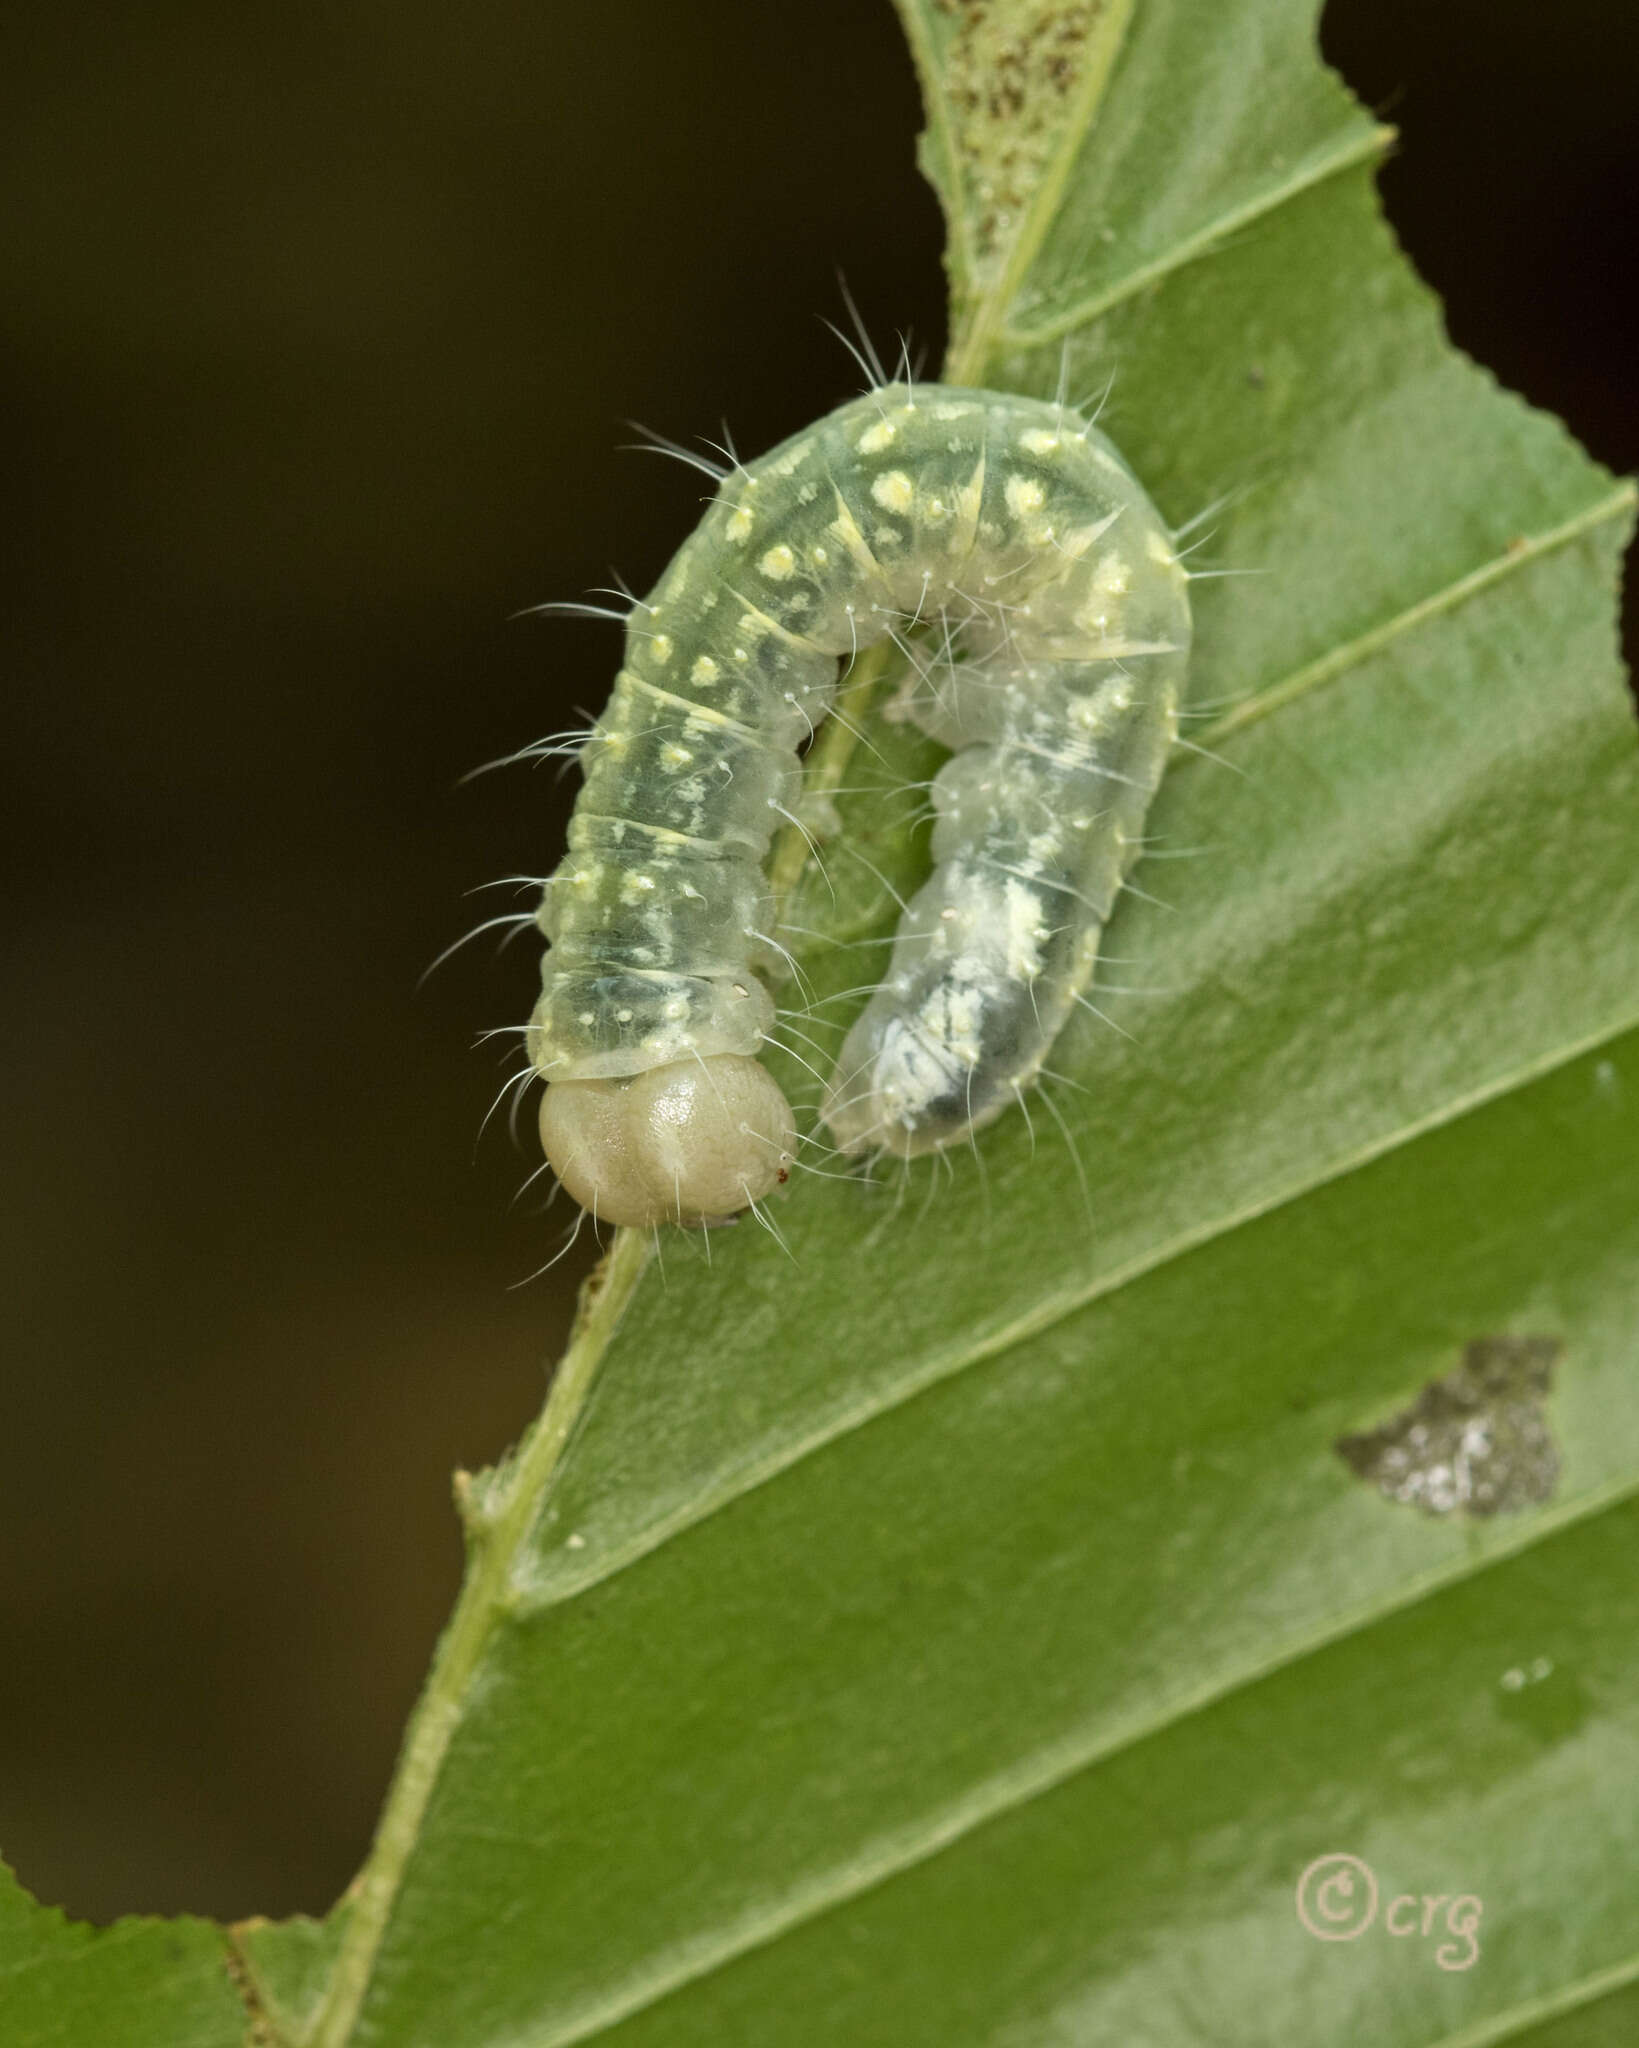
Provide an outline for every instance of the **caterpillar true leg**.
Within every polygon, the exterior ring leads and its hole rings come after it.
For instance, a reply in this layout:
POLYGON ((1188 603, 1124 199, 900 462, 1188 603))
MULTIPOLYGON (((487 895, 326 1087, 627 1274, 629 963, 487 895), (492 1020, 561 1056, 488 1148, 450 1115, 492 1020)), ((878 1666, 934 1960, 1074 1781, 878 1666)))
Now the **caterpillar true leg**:
POLYGON ((1143 820, 1175 734, 1190 628, 1185 572, 1155 508, 1109 441, 1061 404, 947 386, 873 390, 757 461, 734 470, 644 606, 610 700, 581 753, 587 779, 538 919, 551 942, 528 1040, 532 1065, 549 1083, 540 1118, 546 1154, 575 1199, 614 1223, 699 1222, 752 1205, 788 1171, 795 1132, 782 1092, 754 1059, 775 1021, 759 967, 770 963, 771 908, 763 869, 774 827, 797 801, 800 746, 830 708, 840 662, 912 620, 944 633, 940 686, 907 713, 956 751, 933 783, 935 872, 904 911, 888 975, 849 1034, 824 1115, 842 1150, 914 1156, 964 1140, 1030 1085, 1091 974, 1102 927, 1141 845, 1143 820))

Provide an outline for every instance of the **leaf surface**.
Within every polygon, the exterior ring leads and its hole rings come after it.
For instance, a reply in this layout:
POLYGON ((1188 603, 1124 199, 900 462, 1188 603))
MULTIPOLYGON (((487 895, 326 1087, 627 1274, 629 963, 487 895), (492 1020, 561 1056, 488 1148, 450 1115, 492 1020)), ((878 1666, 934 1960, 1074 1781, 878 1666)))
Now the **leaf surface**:
POLYGON ((104 1929, 77 1922, 32 1900, 6 1867, 0 1864, 0 2041, 14 2048, 182 2048, 241 2048, 246 2012, 234 1984, 224 1932, 199 1919, 125 1918, 104 1929))
MULTIPOLYGON (((951 220, 952 381, 1107 396, 1102 421, 1176 524, 1213 515, 1198 586, 1192 722, 1152 813, 1154 845, 1113 922, 1096 1007, 1065 1034, 1046 1086, 963 1155, 895 1179, 800 1178, 776 1212, 783 1245, 751 1228, 616 1247, 540 1424, 508 1465, 469 1488, 471 1566, 345 1930, 246 1930, 240 1949, 273 2039, 303 2048, 554 2048, 572 2042, 1267 2044, 1294 2040, 1577 2048, 1632 2039, 1639 2020, 1639 1579, 1639 749, 1615 651, 1612 596, 1632 495, 1451 348, 1379 219, 1371 172, 1385 138, 1316 59, 1310 0, 900 1, 929 106, 923 157, 951 220), (1362 1484, 1334 1447, 1404 1410, 1479 1339, 1551 1337, 1558 1479, 1545 1502, 1496 1518, 1422 1514, 1362 1484), (1315 1940, 1294 1910, 1299 1874, 1334 1851, 1371 1865, 1384 1913, 1353 1942, 1315 1940), (1385 1924, 1398 1896, 1482 1903, 1471 1967, 1385 1924)), ((833 997, 879 971, 899 889, 926 868, 914 788, 938 754, 882 715, 888 679, 871 664, 850 687, 870 748, 840 733, 814 751, 815 781, 848 784, 823 869, 782 853, 822 1070, 851 1011, 833 997)))

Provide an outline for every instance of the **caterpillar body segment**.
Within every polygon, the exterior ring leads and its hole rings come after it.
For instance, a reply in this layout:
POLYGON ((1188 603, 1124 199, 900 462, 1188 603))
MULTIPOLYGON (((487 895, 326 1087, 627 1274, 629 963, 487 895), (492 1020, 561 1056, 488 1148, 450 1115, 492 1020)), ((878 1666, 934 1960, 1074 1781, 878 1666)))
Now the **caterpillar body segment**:
POLYGON ((546 1154, 577 1200, 613 1222, 703 1221, 752 1204, 788 1173, 793 1144, 791 1114, 771 1076, 745 1074, 773 1024, 773 1001, 760 977, 775 924, 764 869, 771 839, 800 792, 799 750, 829 710, 841 662, 894 629, 940 627, 956 655, 908 706, 918 724, 956 751, 935 780, 934 872, 905 912, 887 976, 848 1036, 826 1099, 825 1119, 843 1150, 914 1155, 964 1140, 1033 1081, 1091 973, 1101 929, 1133 860, 1175 729, 1190 635, 1187 579, 1159 515, 1111 443, 1065 407, 1002 393, 895 384, 867 393, 724 480, 710 509, 628 625, 623 667, 581 759, 586 773, 563 862, 546 887, 539 922, 551 942, 527 1039, 531 1064, 549 1084, 541 1112, 546 1154))

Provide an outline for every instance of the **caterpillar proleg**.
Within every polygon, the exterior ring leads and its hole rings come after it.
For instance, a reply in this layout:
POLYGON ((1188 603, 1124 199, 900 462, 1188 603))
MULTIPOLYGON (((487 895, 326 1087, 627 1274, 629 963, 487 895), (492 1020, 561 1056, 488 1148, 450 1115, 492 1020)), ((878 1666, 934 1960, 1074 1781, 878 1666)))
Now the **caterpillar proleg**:
POLYGON ((842 1151, 914 1156, 964 1140, 1031 1085, 1085 985, 1175 735, 1190 634, 1187 578, 1156 508, 1110 441, 1065 405, 990 391, 895 384, 868 392, 724 479, 708 511, 631 620, 611 700, 580 754, 586 779, 537 920, 550 943, 528 1035, 529 1061, 546 1083, 540 1126, 547 1159, 579 1203, 616 1224, 701 1223, 748 1207, 788 1174, 796 1126, 781 1089, 755 1059, 774 1022, 766 855, 800 788, 799 749, 830 709, 841 662, 905 622, 944 625, 957 654, 938 687, 909 701, 910 716, 955 752, 934 781, 934 870, 901 919, 888 973, 847 1036, 822 1112, 842 1151))

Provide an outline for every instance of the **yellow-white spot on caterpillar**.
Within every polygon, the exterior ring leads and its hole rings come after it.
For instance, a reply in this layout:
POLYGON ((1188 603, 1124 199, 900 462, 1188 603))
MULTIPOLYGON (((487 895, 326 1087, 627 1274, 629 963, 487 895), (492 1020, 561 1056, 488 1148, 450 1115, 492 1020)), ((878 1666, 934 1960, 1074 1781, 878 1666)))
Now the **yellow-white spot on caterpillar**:
POLYGON ((1131 571, 1129 566, 1121 557, 1111 556, 1099 568, 1094 579, 1096 589, 1113 596, 1128 594, 1131 586, 1131 571))
POLYGON ((620 889, 621 899, 628 903, 635 903, 654 891, 657 885, 653 875, 633 871, 623 877, 620 889))
POLYGON ((673 741, 665 744, 660 750, 660 760, 674 774, 693 764, 695 758, 694 753, 689 749, 673 741))
POLYGON ((978 409, 972 406, 961 404, 946 404, 932 407, 932 417, 943 424, 972 417, 978 409))
POLYGON ((736 542, 744 542, 750 535, 753 529, 754 521, 749 509, 742 505, 738 507, 727 522, 726 530, 730 539, 736 542))
POLYGON ((1040 901, 1036 891, 1010 878, 1004 893, 1006 970, 1011 980, 1032 983, 1041 974, 1043 965, 1041 948, 1044 932, 1040 914, 1040 901))
POLYGON ((1045 494, 1039 481, 1030 477, 1015 475, 1006 480, 1004 494, 1007 505, 1016 518, 1026 519, 1040 512, 1045 502, 1045 494))
POLYGON ((819 485, 812 481, 803 484, 797 491, 797 500, 799 504, 806 505, 813 503, 819 493, 819 485))
POLYGON ((915 499, 914 485, 909 475, 904 470, 892 470, 879 475, 872 483, 871 494, 875 501, 889 511, 902 514, 910 511, 915 499))
POLYGON ((810 558, 813 564, 817 567, 823 568, 828 565, 831 559, 829 551, 823 545, 814 545, 810 551, 810 558))
POLYGON ((1048 455, 1058 450, 1061 445, 1060 437, 1055 433, 1042 429, 1033 429, 1022 435, 1020 444, 1027 452, 1040 456, 1048 455))
POLYGON ((767 550, 761 558, 759 566, 763 574, 773 581, 784 581, 792 576, 797 566, 797 559, 791 547, 784 543, 779 543, 767 550))
POLYGON ((887 420, 881 420, 871 426, 861 435, 857 444, 860 451, 868 455, 880 453, 892 444, 896 437, 897 429, 887 420))
POLYGON ((691 672, 691 680, 698 685, 711 685, 719 679, 721 671, 717 662, 708 655, 702 655, 695 660, 691 672))
POLYGON ((977 990, 957 984, 942 994, 937 994, 924 1009, 928 1034, 932 1042, 941 1043, 963 1066, 975 1067, 981 1055, 982 1003, 977 990))
POLYGON ((1146 551, 1152 561, 1164 566, 1171 566, 1175 560, 1172 548, 1163 535, 1152 529, 1146 536, 1146 551))

